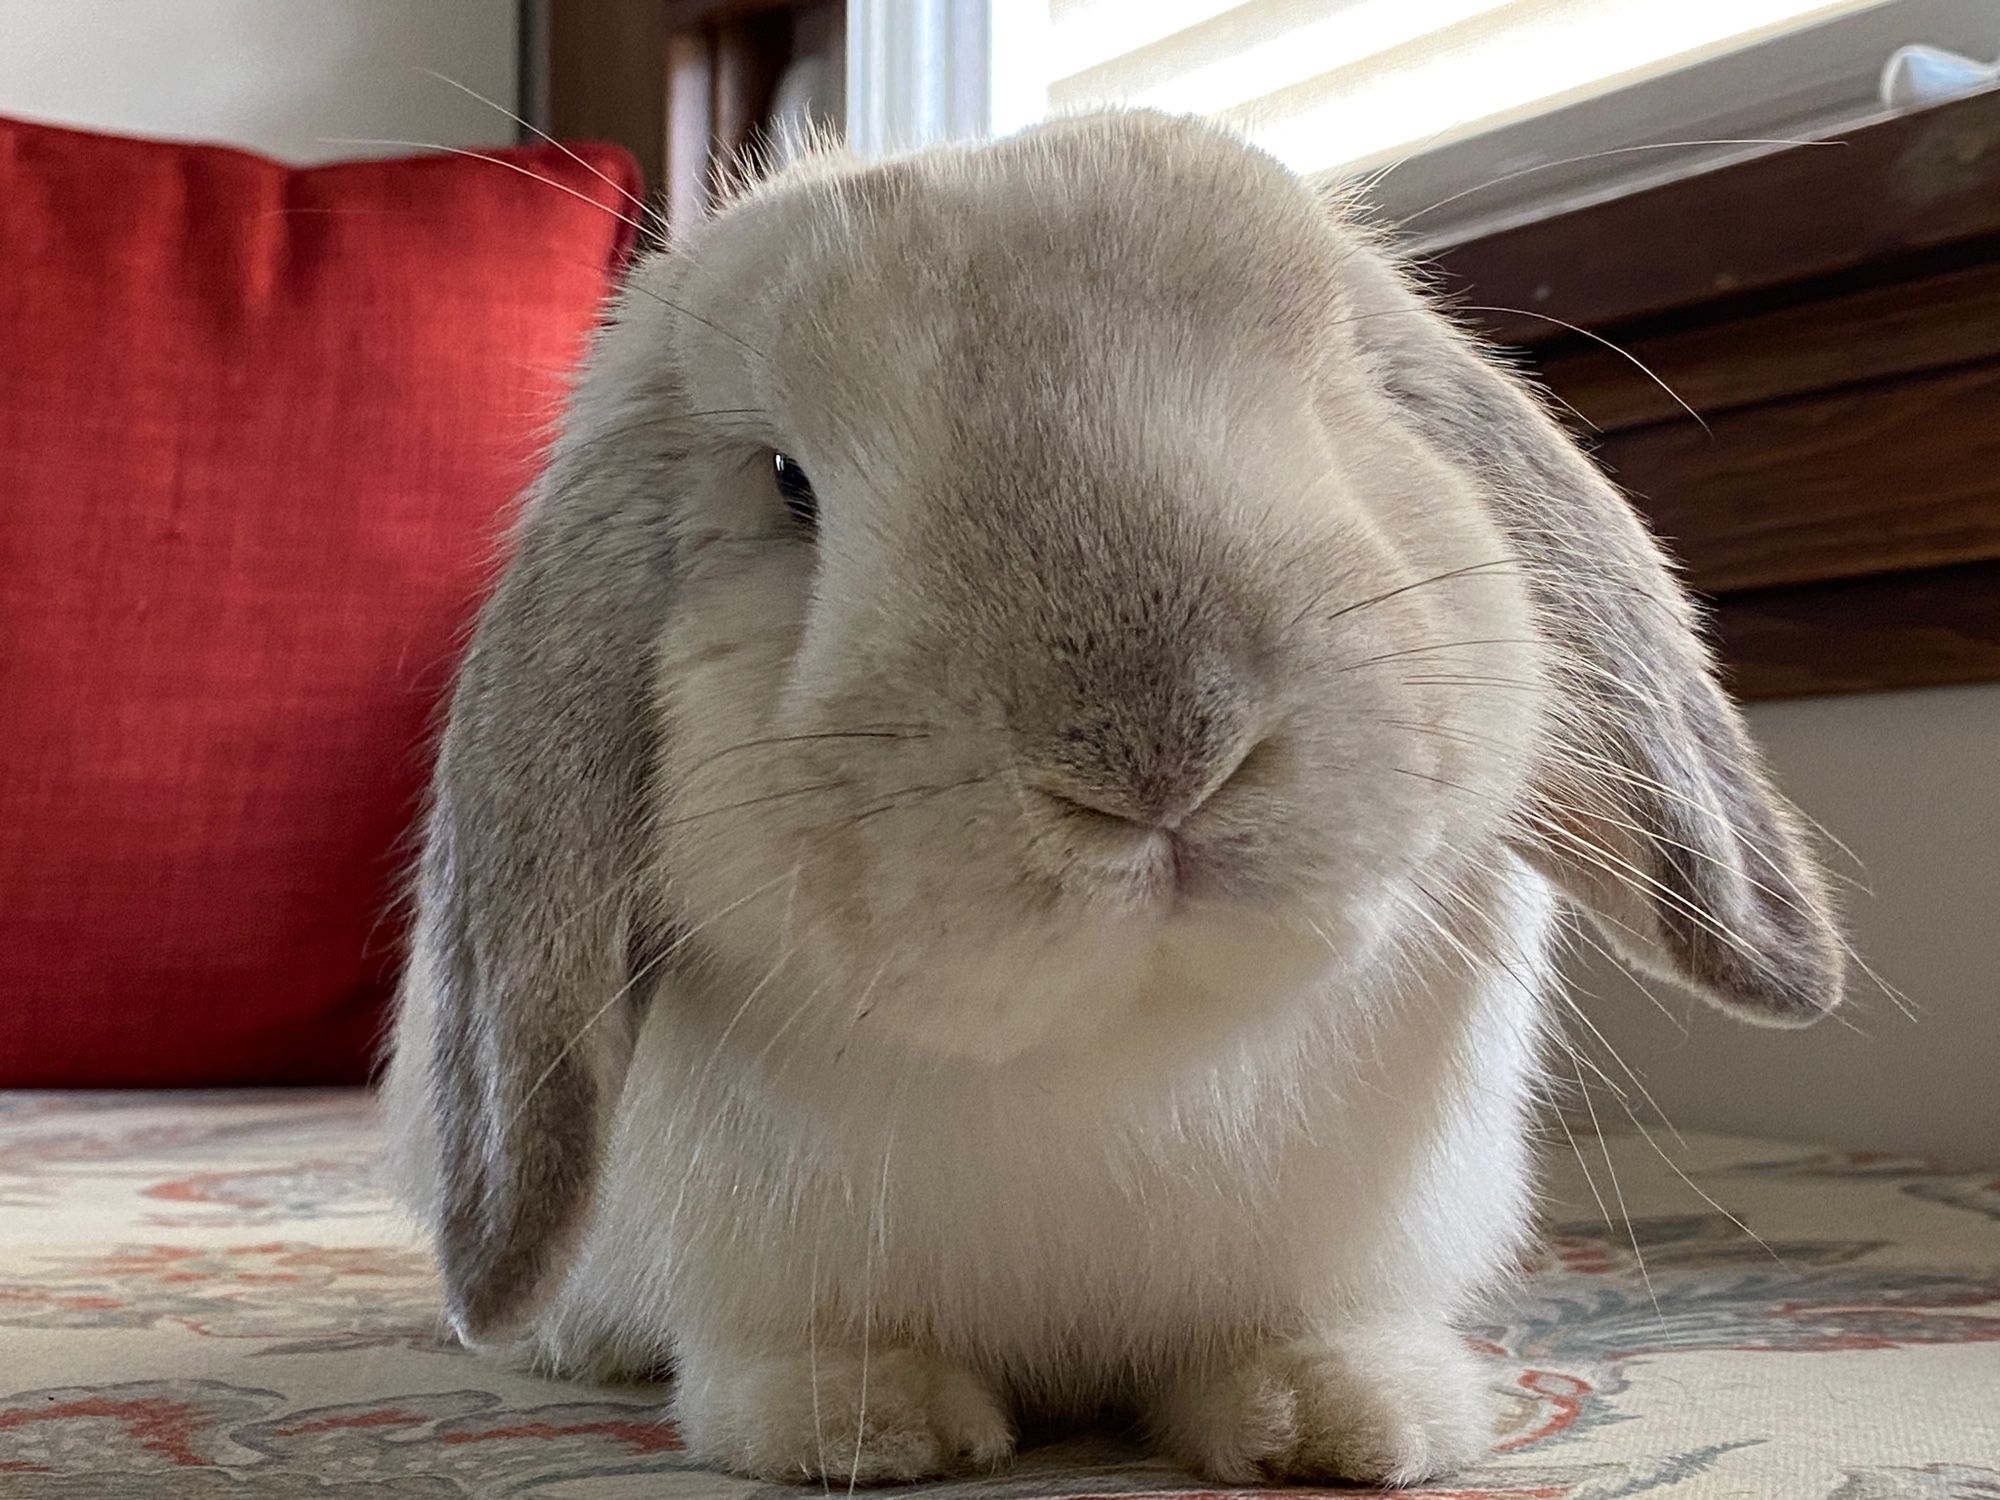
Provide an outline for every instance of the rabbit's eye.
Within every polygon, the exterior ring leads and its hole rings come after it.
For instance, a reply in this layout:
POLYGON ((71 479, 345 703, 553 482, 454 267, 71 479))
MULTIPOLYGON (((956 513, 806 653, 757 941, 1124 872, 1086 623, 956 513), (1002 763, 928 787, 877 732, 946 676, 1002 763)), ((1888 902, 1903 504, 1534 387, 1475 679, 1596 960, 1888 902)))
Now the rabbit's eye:
POLYGON ((783 453, 774 453, 774 483, 778 494, 792 516, 803 528, 816 529, 818 517, 818 501, 810 479, 796 460, 783 453))

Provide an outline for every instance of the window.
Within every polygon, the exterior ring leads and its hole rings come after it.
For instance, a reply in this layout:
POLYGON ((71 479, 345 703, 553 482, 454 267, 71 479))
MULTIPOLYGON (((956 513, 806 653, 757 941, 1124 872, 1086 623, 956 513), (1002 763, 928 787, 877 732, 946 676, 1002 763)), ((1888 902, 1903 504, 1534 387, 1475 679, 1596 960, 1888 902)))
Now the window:
POLYGON ((1049 102, 1058 109, 1122 101, 1213 116, 1244 130, 1298 172, 1362 171, 1566 103, 1646 80, 1801 25, 1875 7, 1879 0, 1462 0, 1260 0, 1232 5, 1213 0, 1053 0, 1050 54, 1062 72, 1049 80, 1049 102))
POLYGON ((1375 195, 1385 213, 1434 237, 1466 233, 1585 200, 1854 123, 1880 110, 1883 65, 1899 46, 1922 42, 1989 59, 2000 51, 2000 5, 1993 0, 1074 0, 850 0, 850 124, 863 150, 1016 126, 1043 114, 1121 103, 1210 115, 1238 128, 1303 174, 1358 177, 1390 168, 1375 195))

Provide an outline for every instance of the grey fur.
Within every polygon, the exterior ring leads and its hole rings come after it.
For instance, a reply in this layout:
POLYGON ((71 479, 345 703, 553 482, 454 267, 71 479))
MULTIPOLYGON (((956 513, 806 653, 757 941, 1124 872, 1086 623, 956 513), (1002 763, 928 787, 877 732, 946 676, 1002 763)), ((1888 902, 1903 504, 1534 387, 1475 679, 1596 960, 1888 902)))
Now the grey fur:
POLYGON ((1826 890, 1790 807, 1771 786, 1738 715, 1715 681, 1690 601, 1634 511, 1523 385, 1488 358, 1471 339, 1428 310, 1384 262, 1363 257, 1352 268, 1363 332, 1391 395, 1423 433, 1483 481, 1533 578, 1544 628, 1555 644, 1560 696, 1573 710, 1556 718, 1541 785, 1543 804, 1522 845, 1597 917, 1619 952, 1754 1020, 1791 1025, 1816 1019, 1840 1002, 1846 959, 1826 890), (1617 872, 1629 865, 1644 878, 1637 884, 1617 872))
POLYGON ((530 1314, 570 1250, 586 1212, 604 1127, 630 1046, 632 957, 648 927, 644 829, 658 721, 649 704, 652 653, 670 597, 672 550, 666 523, 674 474, 671 427, 623 424, 550 470, 529 502, 511 564, 482 616, 455 689, 440 750, 418 890, 419 919, 409 979, 433 995, 429 1072, 441 1173, 434 1231, 454 1328, 484 1338, 530 1314))

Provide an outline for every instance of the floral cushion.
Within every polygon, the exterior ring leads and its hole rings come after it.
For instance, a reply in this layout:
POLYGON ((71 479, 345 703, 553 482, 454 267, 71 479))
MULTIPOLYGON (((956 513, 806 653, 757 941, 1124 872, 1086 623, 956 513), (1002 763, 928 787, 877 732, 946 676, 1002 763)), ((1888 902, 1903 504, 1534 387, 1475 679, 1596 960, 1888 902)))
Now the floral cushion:
MULTIPOLYGON (((377 1119, 365 1093, 0 1094, 0 1496, 340 1496, 369 1488, 402 1497, 727 1497, 774 1489, 693 1468, 660 1417, 660 1390, 564 1385, 466 1355, 439 1335, 438 1290, 423 1253, 385 1200, 372 1163, 377 1119)), ((1610 1225, 1566 1144, 1552 1165, 1546 1245, 1476 1333, 1506 1402, 1496 1454, 1450 1483, 1416 1493, 1442 1500, 1745 1496, 1758 1500, 2000 1497, 2000 1179, 1939 1173, 1913 1161, 1702 1136, 1659 1143, 1687 1178, 1637 1135, 1578 1141, 1610 1209, 1610 1225), (1629 1233, 1603 1162, 1615 1162, 1629 1233)), ((1193 1495, 1201 1486, 1108 1433, 1029 1450, 1009 1472, 929 1487, 946 1496, 1193 1495)))

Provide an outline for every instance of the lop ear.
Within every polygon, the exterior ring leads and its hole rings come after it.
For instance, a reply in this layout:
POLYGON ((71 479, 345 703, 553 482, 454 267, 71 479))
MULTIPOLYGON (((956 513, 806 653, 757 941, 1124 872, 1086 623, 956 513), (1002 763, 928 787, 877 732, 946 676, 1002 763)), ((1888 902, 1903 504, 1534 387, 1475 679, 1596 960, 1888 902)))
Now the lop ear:
POLYGON ((1494 365, 1475 342, 1430 307, 1372 250, 1349 258, 1355 308, 1347 315, 1378 378, 1421 436, 1479 479, 1528 574, 1543 632, 1556 645, 1558 709, 1521 844, 1529 857, 1597 920, 1622 955, 1749 1019, 1780 1025, 1814 1020, 1840 1002, 1845 958, 1820 873, 1803 840, 1796 815, 1770 784, 1736 711, 1719 689, 1695 628, 1693 606, 1632 508, 1518 379, 1494 365))
POLYGON ((436 1157, 431 1223, 453 1328, 470 1343, 506 1338, 530 1318, 571 1257, 588 1211, 610 1117, 631 1051, 633 952, 644 936, 636 876, 644 856, 644 806, 655 746, 647 683, 668 586, 663 529, 648 519, 664 489, 660 476, 625 454, 596 455, 559 462, 529 507, 513 560, 481 620, 454 693, 440 754, 419 884, 416 935, 401 1002, 395 1070, 408 1066, 436 1157))

